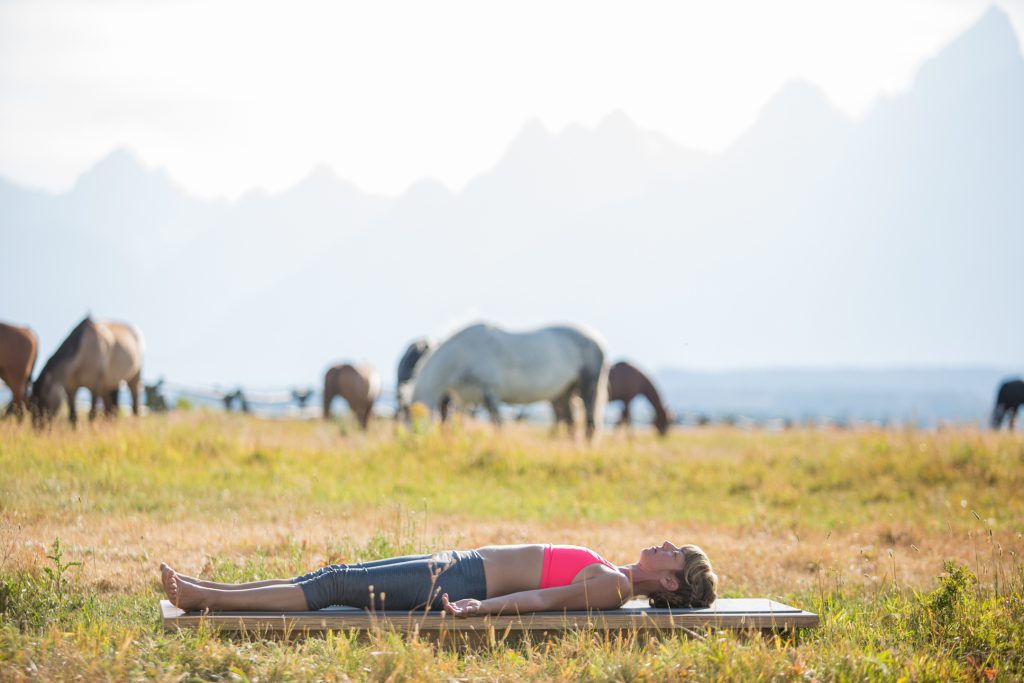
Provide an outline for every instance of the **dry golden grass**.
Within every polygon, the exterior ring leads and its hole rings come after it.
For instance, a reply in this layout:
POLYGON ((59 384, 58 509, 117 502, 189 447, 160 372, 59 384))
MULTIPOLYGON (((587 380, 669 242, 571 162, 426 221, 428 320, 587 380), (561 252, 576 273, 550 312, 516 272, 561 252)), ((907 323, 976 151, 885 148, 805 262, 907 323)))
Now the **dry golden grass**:
MULTIPOLYGON (((151 647, 181 647, 154 629, 160 560, 212 578, 237 579, 298 573, 329 561, 364 560, 380 554, 520 542, 567 542, 591 546, 614 561, 631 562, 640 547, 665 539, 698 543, 712 556, 726 596, 765 596, 827 611, 838 595, 853 601, 842 609, 851 613, 933 589, 947 559, 972 568, 984 587, 1019 572, 1024 543, 1024 439, 966 429, 936 432, 801 430, 777 433, 716 429, 678 431, 664 441, 647 432, 608 434, 596 445, 550 437, 544 429, 514 424, 497 435, 487 426, 468 423, 416 433, 378 422, 368 435, 339 428, 336 423, 277 421, 202 413, 180 414, 36 433, 7 421, 0 426, 0 574, 40 573, 53 540, 60 537, 68 559, 82 561, 78 589, 98 600, 97 615, 126 603, 137 619, 110 631, 148 638, 151 647)), ((500 653, 474 663, 477 675, 602 678, 579 670, 510 664, 500 653)), ((30 630, 0 645, 0 677, 13 675, 2 659, 11 648, 40 648, 47 640, 30 630)), ((404 646, 400 670, 418 657, 431 657, 453 676, 468 662, 404 646)), ((843 636, 838 625, 824 627, 820 652, 805 643, 803 652, 831 661, 843 636)), ((947 674, 974 669, 937 651, 927 665, 947 674)), ((651 674, 649 652, 638 646, 620 662, 651 674)), ((166 664, 157 651, 134 652, 136 671, 166 664)), ((696 672, 728 663, 679 650, 696 672)), ((728 654, 743 664, 733 672, 761 672, 748 650, 728 654)), ((883 636, 865 622, 860 635, 866 640, 883 636)), ((177 655, 172 671, 197 673, 177 655)), ((577 656, 615 659, 601 648, 577 656)), ((301 668, 284 666, 285 677, 302 677, 301 668)), ((101 676, 115 678, 121 669, 100 667, 101 676)), ((226 641, 212 647, 226 657, 232 646, 226 641)), ((267 677, 266 658, 250 669, 267 677)), ((909 659, 892 670, 917 671, 909 659)), ((367 654, 354 648, 347 656, 359 659, 367 654)), ((88 623, 107 629, 103 616, 88 623)))
MULTIPOLYGON (((366 475, 344 471, 346 452, 388 448, 397 438, 390 424, 377 424, 371 434, 341 437, 333 424, 274 421, 207 415, 178 415, 161 424, 128 421, 38 435, 4 424, 7 440, 31 445, 21 453, 57 450, 67 455, 63 474, 58 466, 40 478, 32 463, 2 463, 6 472, 26 471, 37 484, 17 493, 18 481, 10 477, 3 488, 1 539, 12 545, 9 567, 31 566, 41 560, 53 538, 60 537, 74 555, 85 559, 84 579, 107 590, 135 590, 155 581, 155 563, 166 558, 186 569, 207 567, 212 556, 237 557, 299 546, 308 565, 322 563, 343 538, 355 549, 382 534, 421 549, 546 541, 584 543, 623 563, 633 560, 639 548, 665 538, 698 543, 710 553, 729 593, 781 594, 836 580, 856 584, 895 580, 918 589, 928 586, 946 558, 968 563, 992 552, 988 530, 1004 554, 1023 551, 1021 506, 1016 491, 1022 476, 1001 482, 1006 504, 976 516, 972 502, 952 496, 944 479, 930 489, 919 479, 906 484, 920 489, 915 501, 943 500, 937 504, 917 503, 923 512, 937 517, 922 519, 911 506, 898 515, 880 500, 878 515, 864 514, 873 505, 860 503, 850 516, 867 521, 847 524, 834 508, 835 528, 822 528, 809 508, 807 520, 795 519, 786 504, 777 515, 764 501, 781 481, 799 493, 844 475, 830 472, 801 483, 805 446, 824 451, 845 445, 884 444, 899 458, 901 447, 914 454, 955 448, 963 442, 995 448, 1007 438, 974 433, 835 432, 764 434, 726 430, 694 430, 661 441, 648 434, 607 434, 596 447, 550 438, 544 429, 514 425, 495 435, 487 425, 463 425, 457 434, 433 434, 423 441, 423 459, 442 455, 433 466, 444 469, 454 447, 495 454, 508 447, 533 467, 559 458, 571 479, 573 461, 628 459, 633 467, 606 489, 619 499, 608 503, 621 508, 644 507, 644 499, 658 498, 673 517, 614 520, 578 518, 537 519, 535 513, 525 514, 513 498, 503 514, 475 515, 471 509, 437 513, 429 498, 388 500, 388 489, 403 483, 402 473, 366 475), (353 486, 378 495, 376 504, 354 504, 330 495, 318 505, 298 490, 293 501, 270 480, 234 501, 247 467, 261 471, 256 453, 270 453, 287 470, 287 453, 313 454, 290 467, 303 468, 318 458, 336 459, 323 475, 350 477, 353 486), (725 489, 741 488, 750 479, 764 482, 736 496, 710 490, 698 471, 689 476, 705 490, 698 496, 688 491, 684 474, 678 487, 637 476, 635 482, 622 476, 667 459, 688 472, 703 467, 728 470, 725 489), (174 509, 136 510, 118 501, 135 485, 160 488, 160 478, 172 478, 186 493, 169 497, 174 509), (196 491, 203 504, 189 506, 188 481, 200 474, 223 482, 221 511, 209 498, 209 486, 196 491), (155 450, 150 477, 125 453, 135 438, 155 450), (707 522, 710 505, 736 507, 727 515, 744 521, 726 523, 707 522), (201 455, 211 442, 210 431, 231 449, 215 456, 201 455), (775 458, 777 471, 769 482, 758 459, 775 458), (194 436, 193 453, 183 453, 180 442, 194 436), (162 434, 171 433, 170 444, 152 443, 162 434), (84 452, 77 447, 91 440, 92 450, 84 452), (779 453, 795 453, 792 460, 783 462, 779 453), (231 475, 217 478, 214 466, 231 475)), ((445 487, 487 487, 489 476, 467 478, 449 471, 445 487)), ((500 480, 508 467, 496 467, 491 478, 500 480)), ((832 506, 833 500, 811 499, 832 506)))

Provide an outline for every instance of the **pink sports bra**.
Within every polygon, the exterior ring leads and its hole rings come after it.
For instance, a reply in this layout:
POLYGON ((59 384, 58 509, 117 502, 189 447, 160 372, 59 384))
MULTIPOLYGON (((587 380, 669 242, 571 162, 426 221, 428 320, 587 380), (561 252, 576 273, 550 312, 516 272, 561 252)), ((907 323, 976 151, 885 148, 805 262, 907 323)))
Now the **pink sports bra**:
POLYGON ((617 570, 617 567, 603 558, 594 551, 580 546, 547 544, 544 548, 542 575, 539 589, 570 585, 581 569, 595 563, 600 563, 617 570))

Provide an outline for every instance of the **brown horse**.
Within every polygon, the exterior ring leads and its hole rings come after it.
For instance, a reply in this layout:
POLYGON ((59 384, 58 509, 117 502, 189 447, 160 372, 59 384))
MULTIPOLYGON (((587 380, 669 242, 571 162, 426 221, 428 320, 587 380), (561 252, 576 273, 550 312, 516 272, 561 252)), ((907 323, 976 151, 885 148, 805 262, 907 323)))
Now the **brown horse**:
POLYGON ((1014 432, 1018 410, 1024 403, 1024 380, 1014 378, 1003 383, 998 390, 996 403, 992 416, 992 428, 998 430, 1001 426, 1005 417, 1009 416, 1009 430, 1014 432))
POLYGON ((354 366, 346 363, 332 367, 325 374, 323 394, 323 418, 329 420, 331 403, 336 396, 344 398, 359 422, 362 429, 366 430, 372 413, 373 405, 380 392, 380 379, 378 373, 371 367, 367 365, 354 366))
POLYGON ((79 388, 88 388, 93 396, 89 415, 90 421, 96 417, 98 400, 103 400, 106 416, 117 416, 117 397, 121 382, 126 382, 131 393, 133 414, 138 415, 140 378, 144 345, 141 333, 135 327, 115 322, 95 322, 87 317, 76 326, 45 365, 33 386, 30 402, 34 424, 41 426, 56 416, 62 396, 67 401, 70 421, 74 425, 77 421, 75 396, 79 388))
MULTIPOLYGON (((633 399, 641 394, 649 401, 655 412, 654 424, 660 436, 665 436, 672 421, 652 381, 639 368, 625 361, 620 361, 611 367, 608 378, 608 402, 620 401, 624 404, 618 426, 627 426, 632 424, 630 406, 633 399)), ((552 402, 555 418, 555 429, 562 421, 567 424, 571 433, 574 423, 571 402, 574 396, 567 394, 552 402)))
POLYGON ((27 407, 27 398, 31 375, 37 357, 38 343, 35 333, 29 328, 0 323, 0 380, 9 387, 13 395, 12 400, 6 410, 6 414, 15 414, 20 422, 27 407))

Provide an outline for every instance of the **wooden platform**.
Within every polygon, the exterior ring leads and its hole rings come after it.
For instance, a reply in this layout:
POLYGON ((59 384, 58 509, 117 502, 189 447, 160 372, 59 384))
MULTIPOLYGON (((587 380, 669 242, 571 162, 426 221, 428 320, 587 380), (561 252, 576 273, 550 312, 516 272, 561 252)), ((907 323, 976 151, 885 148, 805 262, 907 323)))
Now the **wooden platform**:
POLYGON ((366 630, 381 629, 408 632, 466 632, 494 630, 500 632, 546 632, 575 629, 665 631, 680 630, 703 631, 706 627, 736 629, 786 629, 816 627, 819 621, 817 615, 767 599, 720 599, 708 609, 652 609, 642 600, 631 601, 616 610, 547 612, 505 616, 489 616, 460 619, 435 611, 429 613, 396 611, 370 613, 357 608, 334 607, 308 612, 184 612, 165 600, 161 601, 164 629, 191 629, 203 624, 227 632, 294 633, 334 630, 366 630))

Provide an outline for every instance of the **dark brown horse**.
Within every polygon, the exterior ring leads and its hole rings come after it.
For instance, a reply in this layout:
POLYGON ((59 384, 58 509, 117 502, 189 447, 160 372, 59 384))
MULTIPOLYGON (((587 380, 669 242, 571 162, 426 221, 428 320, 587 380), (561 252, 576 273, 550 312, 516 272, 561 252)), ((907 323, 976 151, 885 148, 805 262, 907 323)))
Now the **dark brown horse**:
MULTIPOLYGON (((665 436, 672 421, 652 381, 637 367, 627 362, 621 361, 611 367, 608 378, 608 402, 620 401, 624 404, 618 426, 627 426, 632 424, 630 409, 631 401, 638 396, 643 396, 648 400, 655 412, 654 425, 661 436, 665 436)), ((573 412, 571 407, 572 395, 565 395, 551 402, 555 415, 555 428, 559 423, 566 422, 571 432, 574 426, 573 412)))
POLYGON ((6 410, 6 414, 15 414, 20 422, 28 405, 27 401, 29 385, 37 354, 38 342, 35 333, 29 328, 0 323, 0 380, 8 386, 12 393, 12 400, 6 410))
POLYGON ((992 416, 992 428, 998 430, 1001 426, 1005 417, 1009 416, 1009 430, 1014 432, 1017 414, 1019 407, 1024 404, 1024 381, 1016 379, 1004 382, 998 390, 996 403, 992 416))
POLYGON ((331 403, 335 397, 340 395, 346 400, 363 430, 367 429, 373 406, 380 392, 380 379, 378 373, 368 365, 355 366, 346 363, 332 367, 325 373, 323 396, 323 418, 329 420, 331 403))

